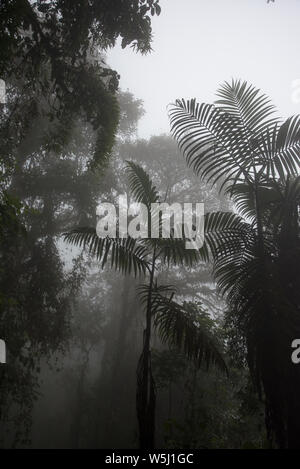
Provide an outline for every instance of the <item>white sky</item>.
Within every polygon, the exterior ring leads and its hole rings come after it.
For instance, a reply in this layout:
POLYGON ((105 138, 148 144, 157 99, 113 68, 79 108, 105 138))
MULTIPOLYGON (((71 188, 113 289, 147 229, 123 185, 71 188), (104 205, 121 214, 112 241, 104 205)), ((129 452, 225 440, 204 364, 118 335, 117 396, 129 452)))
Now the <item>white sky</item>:
POLYGON ((190 98, 195 97, 202 102, 211 102, 215 100, 215 92, 221 82, 234 78, 244 79, 260 88, 273 99, 282 118, 300 112, 300 103, 292 100, 292 84, 296 79, 300 80, 300 0, 278 0, 269 3, 265 0, 159 0, 163 11, 159 17, 154 17, 152 23, 154 36, 152 53, 146 56, 135 53, 130 49, 122 50, 119 46, 108 52, 108 63, 121 75, 120 86, 124 90, 128 89, 138 98, 143 100, 146 113, 139 126, 139 136, 144 138, 169 131, 166 106, 177 98, 190 98))

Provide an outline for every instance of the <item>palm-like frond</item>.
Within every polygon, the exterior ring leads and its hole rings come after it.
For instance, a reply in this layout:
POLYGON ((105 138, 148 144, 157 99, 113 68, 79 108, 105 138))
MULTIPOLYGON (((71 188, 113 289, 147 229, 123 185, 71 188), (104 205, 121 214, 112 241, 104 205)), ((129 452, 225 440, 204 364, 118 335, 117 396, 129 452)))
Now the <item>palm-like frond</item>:
MULTIPOLYGON (((203 247, 204 256, 211 254, 214 264, 214 274, 220 289, 227 294, 227 300, 231 303, 231 307, 244 311, 253 309, 253 303, 258 304, 267 283, 273 284, 272 290, 276 291, 278 305, 280 301, 280 283, 275 287, 274 266, 278 259, 280 249, 289 250, 293 244, 295 257, 299 251, 299 216, 300 194, 300 177, 277 181, 269 181, 258 187, 258 196, 264 228, 264 257, 262 258, 258 250, 258 234, 252 226, 237 215, 228 213, 213 213, 206 215, 205 243, 203 247)), ((237 185, 232 192, 233 197, 239 207, 247 217, 254 214, 254 203, 252 195, 252 188, 247 185, 237 185)))
POLYGON ((241 183, 236 185, 228 190, 240 215, 250 221, 254 221, 256 216, 255 203, 255 193, 259 204, 262 218, 266 227, 273 228, 277 227, 283 223, 286 218, 291 221, 295 220, 297 209, 300 199, 300 176, 295 178, 287 177, 276 180, 268 180, 262 181, 258 187, 253 184, 249 184, 241 183))
POLYGON ((245 81, 237 80, 233 79, 231 83, 225 82, 217 92, 217 95, 220 99, 216 101, 216 104, 222 108, 222 110, 235 117, 239 122, 240 126, 243 130, 245 139, 253 139, 275 124, 279 119, 272 117, 275 111, 275 107, 271 103, 270 99, 253 86, 245 81))
POLYGON ((226 364, 221 352, 220 352, 215 338, 201 325, 198 314, 194 307, 190 308, 188 303, 180 304, 176 302, 172 298, 167 298, 158 293, 154 293, 156 305, 156 312, 154 321, 154 325, 163 343, 167 343, 170 347, 175 346, 184 352, 188 359, 192 360, 200 367, 202 363, 206 363, 207 369, 210 365, 214 365, 224 372, 228 373, 226 364))
POLYGON ((239 214, 250 222, 254 222, 256 217, 256 196, 259 203, 260 208, 263 213, 272 203, 276 195, 272 189, 270 182, 266 180, 265 182, 261 182, 259 186, 254 183, 239 183, 229 188, 227 192, 230 195, 239 214))
POLYGON ((252 230, 249 224, 244 221, 240 216, 230 212, 213 212, 205 215, 204 232, 204 243, 202 247, 199 251, 199 254, 204 261, 208 261, 211 255, 213 260, 216 260, 223 256, 227 256, 240 251, 251 241, 253 234, 252 230))
POLYGON ((284 234, 288 233, 293 234, 298 233, 299 225, 300 188, 300 176, 294 178, 288 177, 283 180, 273 181, 270 184, 270 191, 272 195, 269 203, 266 207, 266 216, 265 214, 266 223, 274 228, 280 228, 281 233, 284 234))
POLYGON ((127 161, 127 166, 126 170, 128 178, 130 190, 136 202, 143 203, 147 206, 148 210, 152 209, 151 208, 151 204, 159 201, 159 198, 157 190, 146 171, 142 167, 135 163, 131 161, 127 161))
POLYGON ((199 313, 198 307, 191 303, 186 303, 181 304, 173 300, 176 291, 173 285, 158 285, 157 282, 151 287, 147 284, 143 284, 139 286, 139 296, 142 304, 146 305, 149 300, 149 292, 151 292, 151 312, 154 319, 154 325, 163 343, 167 343, 171 347, 176 347, 183 351, 188 359, 192 360, 200 367, 202 363, 206 363, 207 368, 212 364, 219 368, 223 372, 228 372, 226 364, 222 354, 219 349, 219 345, 211 333, 203 326, 199 313))
POLYGON ((249 175, 247 170, 252 163, 252 158, 250 148, 248 143, 243 137, 243 129, 241 124, 237 118, 209 104, 198 104, 195 99, 187 100, 177 100, 175 104, 170 106, 169 115, 172 135, 176 140, 180 150, 186 159, 187 163, 197 174, 211 182, 216 183, 221 179, 223 183, 240 178, 249 179, 249 175))
POLYGON ((299 173, 300 161, 300 116, 296 115, 287 119, 281 126, 277 124, 272 128, 266 129, 260 136, 257 141, 255 152, 258 156, 258 163, 263 165, 265 174, 274 178, 279 177, 284 178, 288 175, 296 177, 299 173))
POLYGON ((200 249, 186 249, 186 238, 175 238, 171 237, 166 239, 144 240, 145 244, 150 247, 155 244, 157 250, 157 254, 163 262, 168 264, 192 266, 197 264, 200 261, 209 261, 209 259, 216 260, 222 256, 242 251, 246 245, 251 244, 253 240, 254 233, 250 225, 243 220, 240 216, 230 212, 212 212, 204 215, 204 235, 203 244, 200 249))
POLYGON ((88 252, 100 262, 102 268, 110 261, 110 266, 125 274, 133 272, 135 276, 138 275, 145 274, 149 266, 147 259, 148 251, 145 246, 141 245, 134 239, 130 237, 126 238, 100 238, 97 236, 96 229, 88 227, 82 227, 63 234, 64 239, 71 244, 80 247, 87 248, 88 252))
POLYGON ((237 183, 250 183, 257 179, 257 174, 285 177, 287 175, 297 176, 299 170, 300 156, 300 115, 288 119, 281 126, 278 119, 273 117, 274 108, 269 99, 253 86, 239 80, 233 80, 231 84, 226 82, 217 93, 220 98, 216 103, 219 107, 207 104, 199 104, 194 100, 177 100, 175 104, 171 106, 169 113, 172 134, 177 141, 180 149, 188 164, 199 175, 205 179, 214 183, 222 180, 221 189, 225 184, 233 186, 237 183))
MULTIPOLYGON (((161 296, 167 296, 172 299, 176 292, 176 288, 172 285, 166 284, 162 285, 158 285, 157 279, 154 284, 151 288, 151 296, 150 294, 151 302, 151 312, 153 317, 158 310, 159 306, 159 300, 161 296)), ((150 288, 149 284, 141 284, 138 288, 138 293, 141 304, 146 307, 149 300, 149 292, 150 288)))
POLYGON ((300 381, 298 372, 290 361, 290 346, 292 338, 298 336, 300 331, 299 308, 299 261, 300 257, 299 216, 300 190, 299 168, 300 158, 300 116, 289 117, 282 125, 273 115, 274 109, 268 98, 253 87, 239 81, 224 84, 218 92, 217 108, 192 101, 177 101, 170 113, 172 132, 189 165, 201 176, 215 183, 221 178, 226 185, 238 211, 245 219, 233 214, 223 213, 213 213, 205 216, 205 241, 198 254, 204 259, 212 258, 214 263, 214 274, 219 287, 225 295, 230 309, 234 314, 235 324, 247 345, 247 360, 257 388, 264 390, 268 431, 274 432, 279 446, 292 448, 299 447, 299 426, 298 422, 300 381))
POLYGON ((199 262, 200 258, 198 251, 195 249, 186 249, 186 238, 174 238, 172 235, 168 238, 160 238, 155 240, 159 256, 163 263, 177 265, 183 265, 191 267, 199 262))

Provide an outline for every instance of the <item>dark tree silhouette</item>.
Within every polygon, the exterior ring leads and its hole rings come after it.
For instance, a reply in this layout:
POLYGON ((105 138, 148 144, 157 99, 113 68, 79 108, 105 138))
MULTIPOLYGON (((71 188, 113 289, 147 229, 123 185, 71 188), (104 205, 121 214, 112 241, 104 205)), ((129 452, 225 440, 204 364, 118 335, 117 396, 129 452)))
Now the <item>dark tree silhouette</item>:
MULTIPOLYGON (((247 343, 249 367, 258 390, 265 394, 266 421, 270 439, 274 436, 279 447, 298 448, 299 444, 300 403, 298 398, 300 391, 300 369, 291 362, 291 343, 300 334, 299 297, 299 219, 300 185, 299 167, 300 157, 300 116, 291 117, 282 123, 274 115, 274 108, 267 97, 247 83, 233 80, 219 88, 217 105, 199 104, 194 100, 179 100, 170 109, 171 129, 187 162, 200 177, 216 185, 218 181, 231 197, 240 215, 225 213, 219 215, 207 214, 206 225, 223 227, 223 231, 210 247, 215 266, 215 276, 228 301, 232 313, 236 318, 236 325, 247 343)), ((210 240, 206 238, 205 246, 210 240)))
MULTIPOLYGON (((147 449, 154 447, 155 427, 155 413, 156 393, 151 364, 151 336, 153 324, 157 330, 162 341, 183 350, 189 359, 194 360, 199 367, 204 361, 207 366, 214 364, 227 373, 227 367, 213 337, 200 327, 195 310, 191 310, 186 304, 177 303, 173 298, 175 293, 171 285, 159 285, 156 278, 156 272, 160 262, 169 264, 190 265, 196 264, 200 259, 198 251, 185 249, 185 239, 172 236, 168 238, 111 238, 98 238, 95 228, 77 228, 64 235, 66 240, 75 245, 88 248, 89 252, 100 261, 102 268, 109 260, 112 267, 124 273, 144 274, 148 273, 149 279, 148 283, 141 286, 140 291, 141 300, 145 307, 145 328, 143 336, 143 349, 137 366, 137 414, 139 426, 139 436, 140 448, 147 449)), ((159 196, 156 188, 143 168, 132 162, 128 162, 127 168, 131 193, 136 202, 146 204, 150 218, 153 214, 151 205, 159 202, 159 196)))

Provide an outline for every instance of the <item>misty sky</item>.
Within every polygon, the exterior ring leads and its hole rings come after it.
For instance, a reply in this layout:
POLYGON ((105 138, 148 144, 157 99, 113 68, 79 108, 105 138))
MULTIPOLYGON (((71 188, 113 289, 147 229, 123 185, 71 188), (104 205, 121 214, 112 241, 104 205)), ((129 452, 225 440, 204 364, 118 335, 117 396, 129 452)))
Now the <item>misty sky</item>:
POLYGON ((147 137, 169 131, 166 106, 177 98, 189 98, 196 97, 198 101, 211 102, 216 98, 214 94, 220 83, 233 77, 245 79, 260 88, 271 97, 278 108, 281 116, 286 117, 300 112, 300 104, 292 101, 292 82, 300 78, 300 0, 277 0, 269 3, 265 0, 160 0, 162 11, 161 15, 153 19, 153 52, 145 57, 128 49, 122 50, 119 46, 108 52, 108 63, 121 74, 120 86, 123 90, 129 89, 137 98, 143 99, 146 113, 139 126, 139 137, 147 137))

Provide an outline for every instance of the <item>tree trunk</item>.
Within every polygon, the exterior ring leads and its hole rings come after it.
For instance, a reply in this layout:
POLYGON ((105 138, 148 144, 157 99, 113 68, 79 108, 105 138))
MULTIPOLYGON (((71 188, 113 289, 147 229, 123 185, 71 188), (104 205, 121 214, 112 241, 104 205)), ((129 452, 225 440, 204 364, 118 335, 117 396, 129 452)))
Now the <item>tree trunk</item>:
POLYGON ((155 440, 155 416, 156 394, 154 378, 153 378, 151 366, 151 352, 150 348, 152 313, 151 302, 154 277, 155 263, 155 252, 154 250, 150 276, 149 289, 146 312, 146 326, 143 337, 144 341, 142 353, 137 368, 137 393, 136 397, 137 413, 139 428, 139 445, 140 449, 154 449, 155 440))

